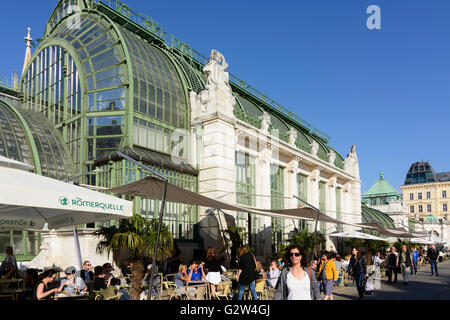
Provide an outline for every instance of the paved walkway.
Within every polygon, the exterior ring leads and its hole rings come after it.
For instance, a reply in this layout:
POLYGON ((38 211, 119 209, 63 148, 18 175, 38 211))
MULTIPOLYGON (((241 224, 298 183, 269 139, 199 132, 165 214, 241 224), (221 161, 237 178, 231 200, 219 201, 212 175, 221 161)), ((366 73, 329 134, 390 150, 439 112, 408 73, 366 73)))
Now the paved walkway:
MULTIPOLYGON (((425 265, 418 271, 416 275, 411 277, 408 285, 404 285, 403 276, 399 274, 397 283, 388 283, 387 278, 383 277, 381 281, 381 289, 375 290, 373 296, 365 296, 364 300, 450 300, 450 260, 438 264, 439 277, 431 277, 430 265, 425 265)), ((358 296, 356 286, 339 288, 334 291, 333 294, 335 300, 357 300, 358 296)))

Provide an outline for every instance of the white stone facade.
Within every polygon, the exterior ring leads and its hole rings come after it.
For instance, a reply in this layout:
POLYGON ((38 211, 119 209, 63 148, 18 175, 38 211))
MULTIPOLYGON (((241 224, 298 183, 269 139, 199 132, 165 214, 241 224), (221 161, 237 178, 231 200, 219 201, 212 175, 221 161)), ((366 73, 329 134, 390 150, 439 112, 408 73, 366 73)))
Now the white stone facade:
MULTIPOLYGON (((231 203, 236 203, 236 151, 250 155, 254 160, 254 179, 255 207, 271 209, 271 166, 275 165, 283 169, 284 193, 283 205, 285 209, 297 208, 299 202, 292 197, 299 194, 298 185, 298 174, 306 177, 306 201, 319 209, 320 204, 319 183, 325 183, 325 214, 338 219, 337 203, 340 202, 340 219, 345 222, 354 223, 361 223, 361 183, 355 145, 351 147, 342 169, 335 166, 336 153, 331 151, 326 162, 318 157, 319 144, 313 140, 310 153, 300 149, 295 145, 296 130, 289 131, 289 142, 269 133, 270 117, 266 112, 261 117, 261 130, 239 119, 234 114, 236 100, 232 93, 227 70, 228 66, 223 55, 212 49, 209 63, 202 69, 208 81, 205 90, 199 93, 190 92, 191 118, 190 152, 189 163, 194 166, 199 165, 199 193, 203 195, 231 203), (340 199, 336 199, 336 188, 340 188, 340 199)), ((50 266, 54 263, 64 266, 76 264, 73 237, 68 231, 64 233, 45 233, 43 239, 42 251, 31 264, 38 267, 50 266)), ((211 245, 220 251, 224 244, 223 231, 236 222, 237 212, 226 212, 226 216, 213 214, 206 208, 200 208, 199 215, 200 236, 204 239, 204 249, 211 245)), ((256 228, 260 234, 258 246, 262 247, 257 258, 266 263, 274 253, 272 249, 272 218, 260 216, 256 228)), ((113 260, 105 256, 98 256, 95 250, 98 240, 87 233, 80 233, 80 242, 83 260, 88 259, 95 265, 113 260)), ((286 219, 283 232, 286 237, 295 227, 291 219, 286 219)), ((336 225, 326 224, 324 228, 327 234, 336 231, 336 225)), ((327 249, 335 249, 332 241, 328 237, 326 245, 327 249)), ((348 231, 355 228, 346 225, 343 230, 348 231)), ((308 222, 309 231, 313 231, 314 225, 308 222)), ((192 256, 192 249, 187 256, 192 256)))
MULTIPOLYGON (((204 71, 210 85, 200 94, 191 93, 191 128, 200 128, 203 133, 200 139, 193 138, 194 150, 198 150, 198 158, 200 166, 200 175, 199 184, 200 194, 221 199, 232 203, 236 201, 236 151, 251 155, 255 161, 255 175, 254 179, 255 207, 271 209, 271 164, 283 168, 284 182, 284 209, 296 208, 299 202, 292 197, 299 194, 297 176, 301 174, 307 177, 307 202, 319 208, 319 182, 326 183, 326 214, 336 218, 336 188, 341 188, 341 219, 346 222, 361 223, 361 185, 358 161, 356 154, 356 146, 352 146, 344 164, 344 171, 333 165, 336 155, 332 150, 329 154, 329 161, 323 161, 317 156, 318 146, 317 142, 313 141, 311 154, 295 147, 296 130, 289 131, 289 143, 269 133, 270 117, 265 111, 261 117, 261 130, 237 118, 232 114, 236 101, 230 98, 231 91, 226 70, 225 58, 215 50, 212 50, 209 63, 204 71)), ((272 256, 270 231, 271 217, 261 217, 263 227, 260 231, 264 233, 263 242, 264 252, 259 253, 261 259, 267 260, 272 256)), ((294 227, 290 219, 286 219, 284 234, 288 234, 294 227)), ((330 233, 337 230, 333 224, 326 224, 326 232, 330 233)), ((327 240, 327 249, 334 249, 333 243, 327 240)), ((227 223, 223 219, 222 224, 223 228, 227 228, 227 223)), ((226 212, 229 214, 236 218, 236 212, 226 212)), ((221 246, 217 243, 209 243, 204 246, 210 245, 221 246)), ((349 226, 345 226, 344 230, 353 229, 349 226)), ((205 217, 204 208, 200 214, 205 217)))

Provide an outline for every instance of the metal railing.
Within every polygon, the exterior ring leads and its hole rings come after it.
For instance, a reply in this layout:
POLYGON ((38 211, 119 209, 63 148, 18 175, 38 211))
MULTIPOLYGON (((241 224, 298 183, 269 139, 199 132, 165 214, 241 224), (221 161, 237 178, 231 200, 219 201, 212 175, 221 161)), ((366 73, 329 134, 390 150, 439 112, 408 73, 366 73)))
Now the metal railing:
POLYGON ((10 79, 4 76, 1 76, 0 74, 0 86, 2 86, 10 89, 14 89, 14 84, 13 80, 10 79))
MULTIPOLYGON (((160 23, 143 14, 136 12, 125 4, 118 0, 91 0, 92 2, 105 5, 119 14, 135 23, 163 41, 170 47, 178 50, 194 60, 204 65, 208 63, 209 59, 194 49, 185 42, 167 32, 160 23)), ((230 81, 235 85, 259 99, 285 116, 306 128, 312 133, 319 137, 328 143, 331 138, 323 132, 315 127, 311 124, 303 119, 296 113, 285 108, 280 104, 253 87, 233 74, 229 73, 230 81)))

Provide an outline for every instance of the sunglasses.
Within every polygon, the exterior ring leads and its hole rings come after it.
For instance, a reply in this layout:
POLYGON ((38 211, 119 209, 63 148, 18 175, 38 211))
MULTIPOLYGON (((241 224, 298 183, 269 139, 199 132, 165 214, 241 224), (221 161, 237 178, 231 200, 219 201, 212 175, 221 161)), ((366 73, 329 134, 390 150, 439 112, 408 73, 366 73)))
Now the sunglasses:
POLYGON ((291 252, 290 255, 290 257, 294 257, 292 256, 299 257, 301 254, 298 252, 293 252, 295 253, 291 252))

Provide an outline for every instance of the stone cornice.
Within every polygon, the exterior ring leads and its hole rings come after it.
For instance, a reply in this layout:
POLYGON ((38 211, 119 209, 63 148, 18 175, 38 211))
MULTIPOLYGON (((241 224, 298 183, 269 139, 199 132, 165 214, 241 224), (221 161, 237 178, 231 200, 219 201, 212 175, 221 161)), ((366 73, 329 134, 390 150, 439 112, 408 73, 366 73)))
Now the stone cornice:
MULTIPOLYGON (((264 134, 261 130, 254 127, 248 124, 241 120, 236 119, 236 125, 239 130, 257 139, 262 140, 262 142, 270 140, 271 143, 283 150, 291 153, 292 157, 299 157, 308 164, 312 166, 320 166, 322 170, 330 173, 333 175, 335 174, 344 179, 361 183, 361 180, 354 177, 349 174, 343 170, 334 166, 327 162, 312 156, 312 155, 302 150, 293 147, 288 143, 278 138, 272 136, 268 136, 264 134)), ((244 150, 241 145, 239 150, 244 150)))

